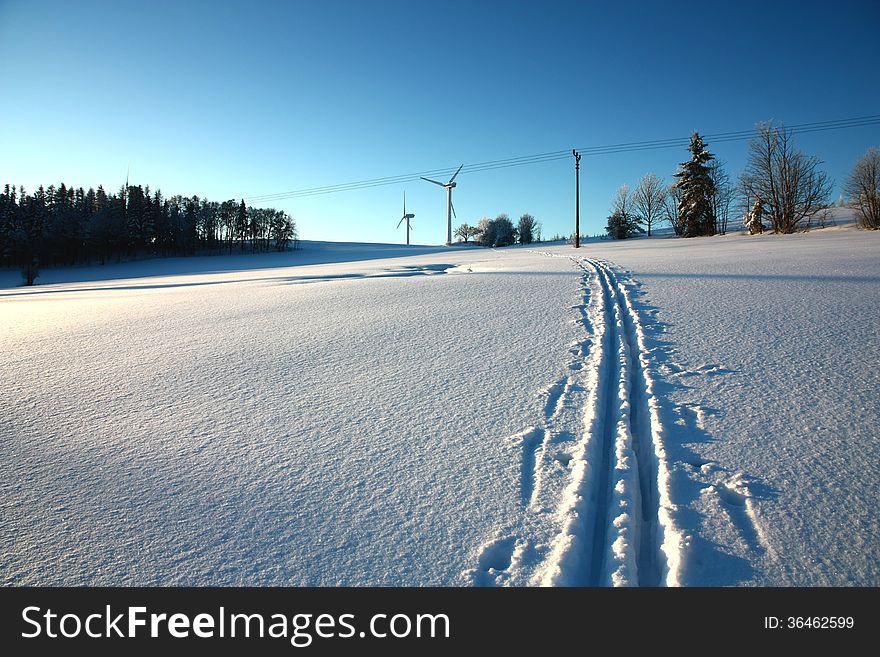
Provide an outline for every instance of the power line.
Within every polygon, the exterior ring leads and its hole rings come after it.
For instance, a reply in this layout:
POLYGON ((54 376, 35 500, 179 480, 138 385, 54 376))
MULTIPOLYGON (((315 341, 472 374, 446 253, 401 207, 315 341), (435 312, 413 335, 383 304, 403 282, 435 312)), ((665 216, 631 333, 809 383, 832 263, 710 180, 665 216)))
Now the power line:
MULTIPOLYGON (((416 181, 422 176, 436 176, 449 175, 456 170, 456 166, 412 173, 275 193, 245 197, 249 201, 262 203, 311 196, 336 193, 416 181)), ((614 144, 602 146, 589 146, 573 149, 584 157, 683 147, 688 145, 690 137, 681 137, 614 144)), ((471 173, 557 161, 571 157, 571 149, 495 160, 465 165, 462 172, 471 173)), ((860 117, 804 123, 784 127, 794 133, 803 134, 876 125, 880 125, 880 115, 870 115, 860 117)), ((756 132, 752 129, 702 135, 705 140, 714 143, 722 143, 746 140, 754 136, 756 132)))
MULTIPOLYGON (((414 181, 423 175, 439 175, 452 173, 454 167, 415 173, 291 191, 266 195, 246 197, 250 200, 268 201, 339 192, 414 181)), ((583 147, 575 150, 585 155, 600 155, 686 146, 689 142, 689 138, 674 138, 639 142, 634 142, 597 147, 583 147)), ((523 156, 468 165, 465 170, 470 173, 559 160, 569 157, 569 150, 527 156, 523 156)), ((785 126, 794 132, 805 133, 874 125, 880 123, 880 115, 865 117, 785 126)), ((709 134, 704 137, 714 143, 744 140, 754 136, 754 130, 709 134)))
MULTIPOLYGON (((448 174, 454 171, 454 167, 428 171, 321 187, 297 190, 269 195, 246 197, 250 200, 263 202, 361 189, 379 186, 415 181, 422 175, 437 175, 448 174)), ((575 150, 585 155, 601 155, 687 146, 689 138, 670 139, 602 147, 583 147, 575 150)), ((555 152, 468 165, 465 170, 470 173, 560 160, 569 156, 569 151, 555 152)), ((844 122, 822 122, 818 124, 805 124, 798 126, 788 126, 793 132, 802 133, 818 132, 837 129, 868 126, 880 124, 880 117, 865 120, 844 122)), ((706 139, 714 143, 744 140, 754 136, 754 131, 743 131, 738 133, 720 133, 716 135, 705 135, 706 139)))

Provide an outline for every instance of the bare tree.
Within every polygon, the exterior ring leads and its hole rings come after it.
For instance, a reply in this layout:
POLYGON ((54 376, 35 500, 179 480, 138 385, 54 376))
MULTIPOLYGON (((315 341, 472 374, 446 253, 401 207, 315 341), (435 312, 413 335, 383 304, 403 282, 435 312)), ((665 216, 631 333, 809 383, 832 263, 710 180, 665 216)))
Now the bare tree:
POLYGON ((641 222, 647 229, 647 236, 651 236, 652 226, 661 220, 667 193, 665 186, 654 173, 649 173, 641 179, 632 196, 632 203, 634 212, 641 222))
POLYGON ((765 123, 758 126, 756 135, 749 143, 747 166, 739 182, 746 187, 741 190, 744 196, 753 198, 759 195, 765 205, 774 233, 791 233, 826 207, 832 186, 826 174, 818 168, 822 161, 795 149, 791 130, 765 123))
POLYGON ((734 190, 723 162, 716 159, 709 168, 709 175, 714 185, 714 193, 710 198, 711 210, 715 223, 715 234, 725 234, 728 226, 734 195, 734 190))
POLYGON ((633 195, 631 192, 629 185, 625 184, 618 188, 613 199, 611 208, 612 214, 617 213, 625 215, 633 215, 633 195))
POLYGON ((682 195, 682 189, 674 184, 667 188, 662 211, 664 220, 670 223, 676 236, 681 236, 684 231, 684 224, 679 211, 682 195))
POLYGON ((852 172, 844 185, 844 191, 849 198, 850 203, 854 206, 859 224, 864 228, 875 230, 880 229, 880 150, 872 146, 855 165, 852 172))
POLYGON ((455 232, 455 236, 460 238, 463 242, 467 243, 473 235, 473 229, 468 223, 463 223, 457 228, 455 232))

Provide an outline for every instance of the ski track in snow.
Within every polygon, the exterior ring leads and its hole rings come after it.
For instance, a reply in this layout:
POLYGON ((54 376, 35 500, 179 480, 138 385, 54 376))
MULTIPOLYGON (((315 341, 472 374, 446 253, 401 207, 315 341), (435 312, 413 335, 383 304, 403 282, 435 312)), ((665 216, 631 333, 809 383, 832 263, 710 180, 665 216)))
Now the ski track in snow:
MULTIPOLYGON (((509 439, 522 447, 520 494, 524 513, 479 550, 476 569, 464 573, 471 583, 480 586, 515 585, 579 586, 653 586, 677 584, 684 538, 675 523, 658 401, 653 392, 652 368, 640 318, 626 286, 608 264, 594 259, 571 259, 581 271, 583 301, 577 308, 586 338, 571 345, 567 374, 544 391, 544 426, 530 427, 509 439)), ((728 503, 741 494, 725 487, 728 503)), ((761 542, 758 531, 748 535, 756 543, 761 542)), ((733 521, 743 527, 742 517, 733 521)))

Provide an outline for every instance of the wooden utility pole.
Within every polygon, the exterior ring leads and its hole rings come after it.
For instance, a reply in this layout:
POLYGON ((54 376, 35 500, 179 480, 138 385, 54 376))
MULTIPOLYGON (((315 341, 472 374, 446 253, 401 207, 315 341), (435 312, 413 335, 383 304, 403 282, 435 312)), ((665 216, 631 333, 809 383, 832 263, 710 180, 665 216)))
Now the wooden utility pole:
POLYGON ((576 213, 575 236, 575 240, 574 244, 575 248, 579 248, 580 244, 579 243, 579 164, 581 156, 574 148, 572 152, 575 158, 576 166, 576 213))

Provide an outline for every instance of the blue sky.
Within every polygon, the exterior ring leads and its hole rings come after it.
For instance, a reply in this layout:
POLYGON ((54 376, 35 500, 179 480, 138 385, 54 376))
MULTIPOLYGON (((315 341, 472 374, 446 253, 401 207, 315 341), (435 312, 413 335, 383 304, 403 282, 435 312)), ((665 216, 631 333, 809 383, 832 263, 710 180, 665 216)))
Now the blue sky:
MULTIPOLYGON (((719 3, 398 1, 252 2, 53 2, 0 0, 0 180, 29 187, 59 183, 117 189, 129 169, 131 181, 164 191, 224 200, 382 177, 579 147, 748 129, 760 120, 773 119, 792 124, 880 114, 876 45, 880 6, 876 1, 719 3)), ((303 239, 403 241, 403 229, 395 230, 405 189, 416 242, 439 243, 445 239, 445 192, 432 184, 419 181, 271 203, 295 216, 303 239)), ((513 219, 528 211, 544 224, 544 235, 572 232, 574 211, 573 160, 461 174, 454 198, 459 223, 507 212, 513 219)), ((668 180, 686 154, 681 148, 583 158, 581 165, 581 217, 587 232, 601 232, 614 189, 651 171, 668 180)), ((867 146, 880 145, 880 126, 801 135, 798 146, 822 158, 838 185, 867 146)), ((744 164, 745 142, 712 144, 708 145, 736 176, 744 164)))

